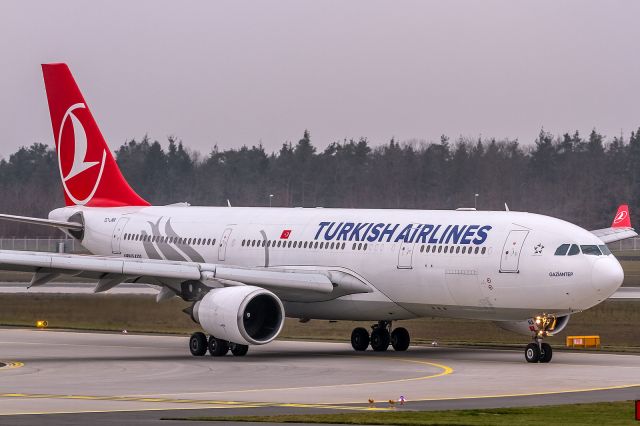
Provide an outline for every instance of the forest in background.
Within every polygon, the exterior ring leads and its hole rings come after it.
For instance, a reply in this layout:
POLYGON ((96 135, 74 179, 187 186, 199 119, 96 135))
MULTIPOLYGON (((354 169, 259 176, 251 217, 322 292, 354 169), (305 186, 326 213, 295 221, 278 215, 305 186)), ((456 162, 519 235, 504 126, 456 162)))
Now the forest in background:
MULTIPOLYGON (((127 141, 115 151, 117 161, 125 177, 136 191, 149 202, 159 205, 185 201, 195 205, 225 206, 228 199, 233 206, 269 206, 270 200, 274 207, 307 207, 445 209, 473 206, 476 193, 478 210, 504 210, 506 202, 511 210, 535 212, 561 218, 589 229, 608 227, 618 204, 629 203, 633 222, 637 222, 640 202, 640 128, 631 134, 606 138, 595 130, 585 136, 575 132, 557 136, 542 130, 533 144, 522 144, 515 140, 477 139, 461 138, 454 141, 443 135, 438 143, 392 141, 375 147, 365 138, 335 142, 320 151, 312 144, 310 132, 306 131, 297 143, 284 143, 279 151, 268 154, 262 146, 244 146, 238 149, 219 150, 215 145, 207 155, 191 150, 171 136, 165 144, 145 138, 127 141)), ((47 217, 48 212, 64 203, 56 153, 51 146, 35 142, 0 160, 0 213, 47 217)), ((0 221, 0 236, 37 236, 60 235, 57 231, 47 228, 0 221)))

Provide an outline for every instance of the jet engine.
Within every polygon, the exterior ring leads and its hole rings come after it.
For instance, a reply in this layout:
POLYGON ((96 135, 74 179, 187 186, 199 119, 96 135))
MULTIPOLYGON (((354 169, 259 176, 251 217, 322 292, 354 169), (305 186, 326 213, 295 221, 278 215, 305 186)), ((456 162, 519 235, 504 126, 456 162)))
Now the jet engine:
POLYGON ((541 317, 533 318, 522 321, 495 321, 494 324, 503 329, 514 332, 518 334, 527 335, 529 336, 538 332, 546 328, 548 335, 553 335, 562 331, 566 326, 568 324, 570 315, 556 317, 552 320, 555 324, 548 324, 544 325, 542 321, 547 321, 547 319, 542 319, 541 317))
POLYGON ((237 286, 210 290, 204 297, 193 306, 192 317, 207 333, 220 339, 239 344, 260 345, 268 343, 276 338, 283 327, 285 315, 283 304, 277 296, 268 290, 253 286, 237 286))

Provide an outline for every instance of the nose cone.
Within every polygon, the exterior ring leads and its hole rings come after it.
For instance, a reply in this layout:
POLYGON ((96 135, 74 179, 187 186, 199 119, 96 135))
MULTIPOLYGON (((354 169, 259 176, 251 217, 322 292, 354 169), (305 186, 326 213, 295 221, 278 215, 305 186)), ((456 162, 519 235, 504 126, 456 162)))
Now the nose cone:
POLYGON ((605 297, 609 297, 611 295, 622 285, 624 278, 624 273, 622 268, 618 261, 613 256, 601 257, 594 263, 592 273, 592 284, 599 294, 605 297))

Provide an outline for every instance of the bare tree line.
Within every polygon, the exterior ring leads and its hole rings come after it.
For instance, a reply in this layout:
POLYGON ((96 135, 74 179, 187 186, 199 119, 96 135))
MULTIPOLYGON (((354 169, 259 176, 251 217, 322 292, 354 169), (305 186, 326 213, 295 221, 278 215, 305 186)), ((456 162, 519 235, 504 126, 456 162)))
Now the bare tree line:
MULTIPOLYGON (((321 151, 314 148, 307 130, 297 143, 285 143, 278 152, 267 153, 261 145, 220 151, 216 146, 206 156, 189 150, 174 138, 169 138, 165 149, 160 142, 147 139, 127 141, 115 153, 118 163, 133 188, 152 204, 166 204, 183 201, 196 205, 224 206, 228 200, 235 206, 275 206, 371 208, 444 209, 473 206, 476 193, 479 210, 503 210, 506 202, 510 209, 547 214, 565 219, 587 228, 607 227, 618 203, 629 203, 634 220, 640 204, 640 128, 626 137, 621 135, 608 139, 594 130, 586 137, 577 132, 556 136, 542 130, 534 144, 521 144, 516 140, 476 139, 461 138, 453 142, 444 135, 438 143, 395 142, 373 147, 365 138, 332 143, 321 151)), ((63 205, 56 154, 51 147, 37 143, 21 149, 0 162, 0 192, 2 212, 43 217, 52 209, 63 205)), ((0 224, 0 236, 52 235, 49 229, 5 222, 0 224)))

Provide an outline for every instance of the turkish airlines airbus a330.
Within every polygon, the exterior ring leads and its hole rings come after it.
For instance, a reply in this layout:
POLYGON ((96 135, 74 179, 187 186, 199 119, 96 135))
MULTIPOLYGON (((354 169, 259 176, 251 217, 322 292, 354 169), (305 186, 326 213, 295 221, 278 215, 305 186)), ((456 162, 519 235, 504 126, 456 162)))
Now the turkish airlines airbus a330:
POLYGON ((66 64, 42 65, 66 206, 51 211, 48 219, 1 215, 5 219, 56 227, 79 241, 93 256, 0 250, 0 268, 34 272, 30 286, 42 285, 63 274, 98 280, 95 292, 106 291, 126 281, 160 286, 157 301, 178 296, 193 304, 188 313, 210 337, 200 332, 192 334, 189 344, 192 355, 246 355, 249 346, 269 343, 279 335, 285 318, 374 321, 371 330, 355 328, 350 339, 355 350, 407 350, 411 339, 405 327, 393 328, 392 321, 430 316, 487 320, 534 338, 524 351, 527 362, 550 362, 553 350, 542 338, 562 330, 573 313, 583 311, 609 298, 623 284, 623 269, 604 244, 634 236, 627 207, 621 205, 611 227, 591 232, 559 219, 531 213, 504 211, 379 210, 306 208, 195 207, 184 203, 153 207, 133 191, 123 177, 66 64))

